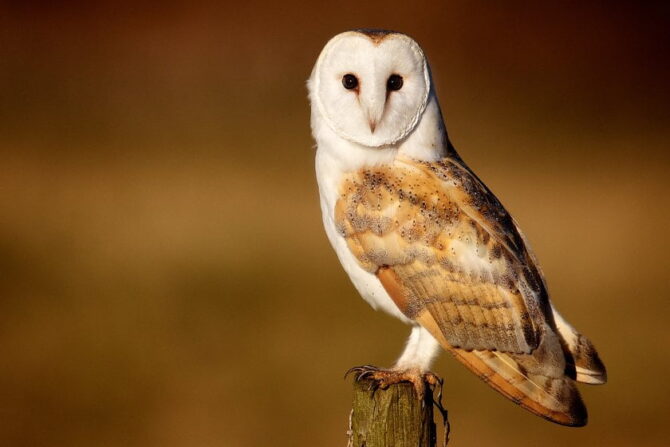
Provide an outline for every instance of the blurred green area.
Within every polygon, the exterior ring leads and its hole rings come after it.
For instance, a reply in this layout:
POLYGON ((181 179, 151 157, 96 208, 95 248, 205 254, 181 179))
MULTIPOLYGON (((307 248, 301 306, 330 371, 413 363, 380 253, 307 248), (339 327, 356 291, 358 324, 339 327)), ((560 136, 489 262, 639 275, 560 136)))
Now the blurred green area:
POLYGON ((389 365, 400 352, 409 328, 367 307, 348 282, 321 229, 305 81, 324 42, 339 31, 362 26, 398 29, 415 36, 428 54, 451 137, 461 154, 520 222, 542 263, 556 305, 571 322, 594 340, 609 369, 610 383, 603 387, 581 387, 592 417, 586 429, 568 429, 550 424, 508 403, 444 354, 434 368, 444 377, 455 445, 637 445, 668 445, 670 412, 667 253, 669 169, 667 106, 669 102, 668 7, 660 3, 528 4, 524 2, 333 2, 310 6, 297 2, 248 2, 216 5, 67 2, 55 7, 39 2, 3 2, 0 17, 0 415, 0 444, 11 446, 343 446, 352 391, 341 375, 351 366, 367 363, 389 365))

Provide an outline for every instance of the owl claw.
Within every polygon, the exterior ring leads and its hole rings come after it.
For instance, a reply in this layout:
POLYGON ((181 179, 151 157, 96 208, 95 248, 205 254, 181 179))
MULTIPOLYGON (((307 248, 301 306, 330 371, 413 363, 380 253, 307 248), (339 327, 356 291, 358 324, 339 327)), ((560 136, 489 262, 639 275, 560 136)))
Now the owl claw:
POLYGON ((377 368, 371 365, 365 365, 361 366, 353 367, 346 371, 344 375, 345 380, 351 373, 355 374, 355 379, 357 382, 364 378, 371 372, 374 370, 377 370, 377 368))
POLYGON ((442 386, 443 380, 431 372, 422 373, 418 370, 409 369, 407 370, 383 369, 370 365, 363 365, 365 366, 354 367, 348 370, 345 375, 345 379, 350 374, 355 374, 355 381, 358 382, 365 379, 370 379, 370 390, 385 389, 392 385, 403 382, 408 382, 412 384, 415 390, 418 399, 423 403, 427 384, 431 391, 438 387, 440 397, 442 392, 442 386))

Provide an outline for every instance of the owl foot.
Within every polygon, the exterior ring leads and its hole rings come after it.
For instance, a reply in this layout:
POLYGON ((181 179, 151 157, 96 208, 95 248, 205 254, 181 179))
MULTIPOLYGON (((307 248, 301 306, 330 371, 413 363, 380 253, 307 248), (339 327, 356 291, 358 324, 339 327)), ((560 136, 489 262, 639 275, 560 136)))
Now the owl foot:
POLYGON ((441 396, 443 380, 433 373, 427 372, 423 373, 417 369, 407 369, 403 370, 389 369, 383 369, 370 365, 355 367, 348 370, 345 377, 353 373, 356 381, 367 379, 371 381, 370 387, 372 390, 381 389, 386 389, 392 385, 403 382, 408 382, 412 384, 419 400, 424 401, 427 384, 431 391, 439 386, 439 392, 441 396))

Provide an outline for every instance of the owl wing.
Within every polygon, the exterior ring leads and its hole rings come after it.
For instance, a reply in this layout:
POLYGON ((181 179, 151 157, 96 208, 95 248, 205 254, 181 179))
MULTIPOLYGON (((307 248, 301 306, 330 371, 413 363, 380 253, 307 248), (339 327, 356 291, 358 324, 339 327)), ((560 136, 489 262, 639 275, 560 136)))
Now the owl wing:
POLYGON ((573 380, 566 376, 566 363, 560 339, 547 317, 550 307, 541 274, 525 247, 524 241, 512 219, 497 199, 458 158, 446 158, 436 162, 422 162, 401 158, 391 166, 381 166, 352 173, 343 181, 335 211, 336 226, 362 267, 376 275, 401 311, 430 331, 445 349, 502 394, 529 410, 555 422, 568 425, 584 425, 586 412, 573 380))
POLYGON ((441 331, 452 346, 464 349, 483 349, 527 354, 537 347, 544 318, 542 314, 543 296, 532 269, 528 268, 522 242, 510 217, 494 196, 462 165, 450 159, 432 163, 401 161, 391 168, 382 167, 356 173, 345 180, 340 198, 336 206, 336 222, 350 249, 367 270, 376 274, 384 284, 398 288, 392 295, 403 312, 412 319, 425 309, 433 316, 441 331))

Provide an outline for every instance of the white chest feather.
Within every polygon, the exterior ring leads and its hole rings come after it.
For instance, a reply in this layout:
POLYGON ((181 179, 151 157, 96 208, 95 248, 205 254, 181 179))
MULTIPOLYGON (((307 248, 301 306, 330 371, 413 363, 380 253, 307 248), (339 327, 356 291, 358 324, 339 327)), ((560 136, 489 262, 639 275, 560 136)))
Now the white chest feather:
POLYGON ((375 275, 363 269, 349 249, 344 238, 337 232, 334 217, 334 212, 343 173, 338 162, 329 155, 328 150, 318 149, 316 159, 316 167, 323 221, 327 236, 337 255, 344 269, 349 276, 355 287, 362 297, 375 309, 380 309, 400 319, 405 322, 410 323, 410 319, 403 315, 385 290, 375 275))

